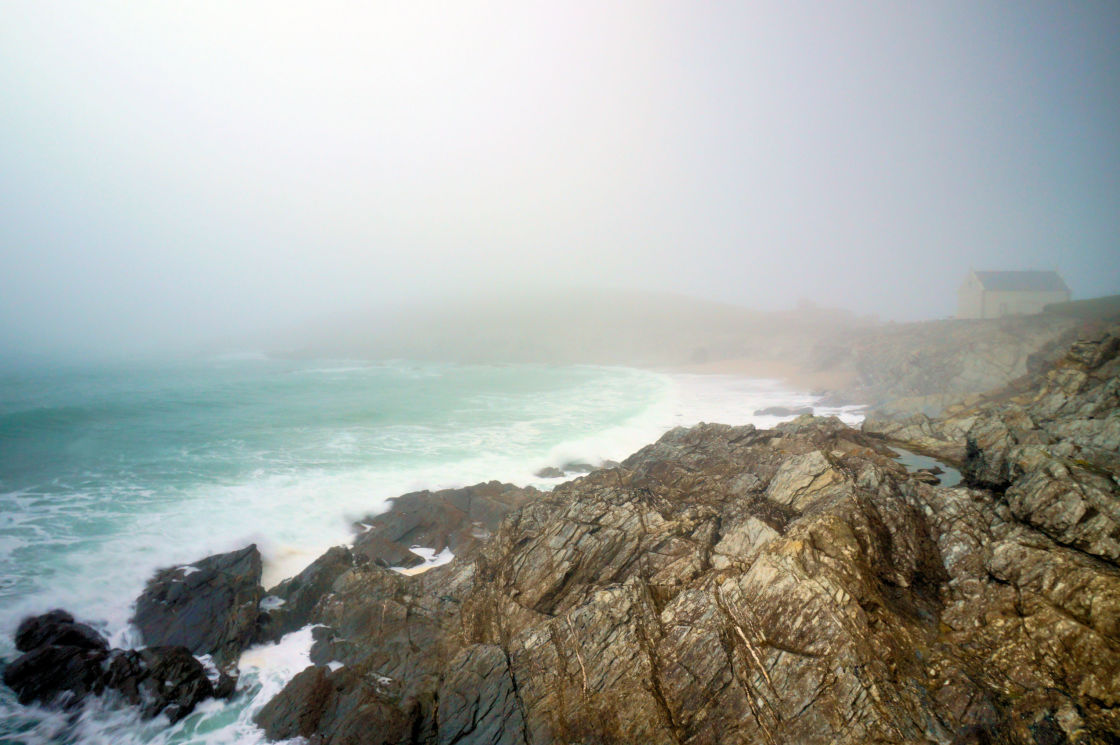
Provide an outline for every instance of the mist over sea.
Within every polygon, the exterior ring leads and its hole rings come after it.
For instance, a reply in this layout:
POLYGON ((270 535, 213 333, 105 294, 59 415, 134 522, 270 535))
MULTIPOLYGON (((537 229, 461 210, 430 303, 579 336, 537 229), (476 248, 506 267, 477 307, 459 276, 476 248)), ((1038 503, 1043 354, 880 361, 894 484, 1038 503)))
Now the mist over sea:
MULTIPOLYGON (((758 407, 812 405, 813 397, 785 390, 778 382, 718 376, 678 375, 615 367, 522 365, 458 365, 408 362, 296 361, 242 355, 165 365, 40 368, 0 373, 0 658, 13 659, 12 633, 22 616, 62 606, 108 635, 115 646, 139 645, 128 624, 132 603, 154 570, 257 542, 265 559, 265 586, 300 570, 327 547, 350 540, 353 520, 386 509, 385 499, 413 490, 456 486, 494 479, 549 488, 557 482, 532 475, 543 466, 622 459, 673 426, 708 421, 772 426, 778 419, 752 415, 758 407)), ((249 650, 242 664, 241 693, 232 703, 210 702, 173 728, 138 721, 133 713, 93 704, 74 721, 59 713, 17 706, 10 690, 0 689, 0 743, 95 742, 250 742, 259 738, 250 715, 306 664, 310 633, 292 633, 278 646, 249 650)), ((856 410, 817 409, 855 421, 856 410)))

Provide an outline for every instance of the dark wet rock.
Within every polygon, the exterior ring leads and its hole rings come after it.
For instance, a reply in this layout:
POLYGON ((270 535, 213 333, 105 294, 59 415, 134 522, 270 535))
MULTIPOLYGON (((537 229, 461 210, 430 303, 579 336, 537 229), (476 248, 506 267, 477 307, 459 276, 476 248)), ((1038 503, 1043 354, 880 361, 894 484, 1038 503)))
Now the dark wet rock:
POLYGON ((20 651, 27 652, 44 645, 75 647, 80 649, 108 651, 108 642, 98 632, 88 625, 76 622, 71 614, 63 610, 54 610, 44 614, 23 619, 16 632, 15 639, 16 648, 20 651))
POLYGON ((219 671, 217 683, 213 683, 213 697, 219 699, 230 699, 236 692, 239 676, 230 674, 225 671, 219 671))
POLYGON ((141 717, 150 718, 163 714, 174 722, 189 714, 200 701, 216 694, 202 664, 183 647, 157 647, 138 650, 110 650, 106 641, 89 627, 75 622, 70 614, 58 610, 28 619, 21 623, 17 637, 22 645, 35 644, 32 648, 5 668, 3 682, 13 689, 22 704, 37 703, 71 708, 80 704, 89 696, 115 690, 127 703, 140 707, 141 717))
POLYGON ((215 691, 201 663, 184 647, 152 647, 139 650, 115 650, 109 655, 107 672, 104 682, 105 687, 119 691, 127 702, 140 707, 142 716, 150 718, 160 714, 167 716, 174 723, 191 713, 199 702, 215 696, 215 691))
POLYGON ((811 407, 796 407, 798 408, 779 406, 773 406, 755 410, 754 416, 774 416, 781 417, 792 416, 813 415, 815 410, 811 407))
POLYGON ((325 707, 331 696, 333 685, 329 679, 329 669, 324 666, 310 666, 298 674, 286 685, 281 693, 269 701, 254 718, 255 723, 262 728, 270 739, 278 740, 299 737, 309 737, 318 731, 325 707))
POLYGON ((562 478, 566 474, 562 470, 553 466, 549 466, 541 469, 534 473, 534 476, 538 478, 562 478))
POLYGON ((492 481, 462 488, 409 493, 391 500, 392 504, 388 512, 365 518, 360 524, 363 530, 354 540, 354 553, 382 566, 410 567, 422 563, 422 559, 408 550, 413 545, 440 551, 448 547, 457 555, 471 550, 479 541, 489 537, 507 513, 537 498, 540 492, 530 487, 523 488, 492 481))
POLYGON ((344 669, 333 672, 322 666, 311 666, 295 676, 292 681, 257 714, 254 720, 271 739, 287 739, 301 736, 321 745, 394 745, 416 742, 415 717, 401 707, 380 678, 356 676, 344 669))
POLYGON ((133 622, 148 646, 183 646, 196 655, 211 655, 220 669, 235 665, 241 651, 252 642, 256 634, 261 596, 261 558, 255 544, 244 549, 208 557, 190 565, 161 570, 148 584, 138 600, 133 622))
POLYGON ((285 580, 269 591, 263 606, 270 600, 276 605, 261 613, 261 625, 258 639, 275 641, 285 634, 307 625, 312 610, 324 595, 330 591, 337 578, 354 566, 354 557, 349 547, 337 546, 331 548, 295 577, 285 580))
POLYGON ((595 468, 592 464, 580 461, 570 461, 563 464, 561 467, 565 474, 584 474, 589 473, 595 470, 595 468))
POLYGON ((77 705, 89 695, 104 691, 103 666, 109 655, 108 650, 68 646, 41 645, 29 651, 12 662, 3 671, 3 683, 16 692, 19 702, 26 705, 34 702, 67 706, 77 705))
POLYGON ((354 542, 354 551, 358 560, 372 562, 381 567, 411 568, 423 563, 424 559, 408 547, 388 538, 375 526, 358 536, 354 542))

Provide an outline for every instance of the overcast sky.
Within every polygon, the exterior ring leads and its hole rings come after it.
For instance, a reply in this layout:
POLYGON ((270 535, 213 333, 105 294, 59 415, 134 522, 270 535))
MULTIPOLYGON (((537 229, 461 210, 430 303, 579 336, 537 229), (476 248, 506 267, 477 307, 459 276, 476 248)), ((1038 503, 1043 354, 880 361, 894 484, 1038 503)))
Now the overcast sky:
POLYGON ((1105 2, 602 2, 58 2, 5 0, 0 12, 0 352, 156 348, 377 304, 433 298, 461 285, 494 289, 541 282, 671 290, 763 309, 792 307, 801 297, 901 320, 943 317, 953 312, 956 288, 967 269, 1060 269, 1077 297, 1120 293, 1120 3, 1105 2))

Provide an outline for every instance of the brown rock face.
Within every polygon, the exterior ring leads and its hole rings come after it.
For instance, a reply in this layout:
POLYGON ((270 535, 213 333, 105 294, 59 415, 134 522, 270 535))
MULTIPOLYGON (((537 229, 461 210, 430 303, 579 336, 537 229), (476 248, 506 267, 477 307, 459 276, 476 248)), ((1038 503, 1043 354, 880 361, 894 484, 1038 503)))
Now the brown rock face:
POLYGON ((395 566, 409 567, 422 563, 422 559, 409 551, 410 546, 417 545, 440 551, 448 547, 457 555, 472 548, 478 540, 489 538, 507 513, 537 498, 540 492, 530 487, 524 488, 493 481, 456 489, 414 492, 393 499, 391 510, 365 519, 360 524, 362 531, 354 541, 354 554, 386 567, 395 566))
POLYGON ((865 423, 864 430, 906 442, 913 447, 962 462, 967 482, 1000 492, 1015 518, 1040 530, 1052 539, 1116 564, 1120 561, 1120 490, 1116 476, 1120 475, 1120 326, 1096 337, 1076 342, 1065 356, 1045 374, 989 396, 941 421, 914 418, 898 421, 878 419, 865 423))
POLYGON ((509 513, 495 534, 449 564, 409 578, 366 562, 344 571, 309 614, 317 628, 312 667, 295 679, 260 718, 273 737, 310 736, 314 742, 342 743, 381 716, 385 743, 629 743, 706 745, 710 743, 1006 743, 1111 743, 1120 738, 1120 584, 1116 448, 1120 343, 1112 336, 1079 345, 1029 393, 990 399, 947 420, 914 421, 933 453, 944 446, 961 455, 969 485, 945 489, 907 472, 878 440, 835 421, 802 417, 770 431, 714 425, 674 430, 619 465, 566 483, 509 513))

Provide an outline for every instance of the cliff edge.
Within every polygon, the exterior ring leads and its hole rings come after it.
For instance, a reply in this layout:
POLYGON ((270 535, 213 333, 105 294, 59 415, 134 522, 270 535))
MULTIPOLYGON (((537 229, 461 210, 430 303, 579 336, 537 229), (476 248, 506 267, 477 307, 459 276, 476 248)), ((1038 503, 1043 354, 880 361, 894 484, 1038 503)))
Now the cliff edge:
POLYGON ((961 442, 954 440, 968 416, 929 426, 960 452, 967 483, 950 489, 925 483, 898 463, 875 427, 862 434, 833 420, 804 417, 769 431, 713 425, 674 430, 619 465, 571 481, 506 516, 495 535, 447 565, 410 578, 366 562, 342 573, 310 612, 317 628, 313 660, 257 717, 271 738, 302 736, 328 744, 375 741, 389 743, 986 743, 1106 743, 1120 738, 1120 587, 1115 520, 1120 499, 1116 455, 1118 336, 1108 335, 1075 345, 1026 403, 995 405, 974 414, 961 442))

